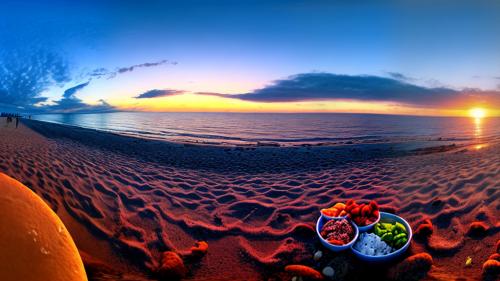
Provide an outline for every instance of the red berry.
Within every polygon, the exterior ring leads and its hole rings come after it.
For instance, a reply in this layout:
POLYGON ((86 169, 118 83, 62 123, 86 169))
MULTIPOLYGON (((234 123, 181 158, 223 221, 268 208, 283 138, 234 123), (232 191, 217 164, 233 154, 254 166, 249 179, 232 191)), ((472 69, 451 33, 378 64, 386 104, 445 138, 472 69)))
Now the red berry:
POLYGON ((373 211, 374 210, 378 210, 378 203, 377 205, 376 201, 372 200, 373 201, 369 201, 371 202, 369 203, 373 211))
POLYGON ((371 207, 369 206, 371 205, 367 205, 363 207, 361 211, 361 215, 363 216, 367 216, 371 215, 372 211, 371 207))

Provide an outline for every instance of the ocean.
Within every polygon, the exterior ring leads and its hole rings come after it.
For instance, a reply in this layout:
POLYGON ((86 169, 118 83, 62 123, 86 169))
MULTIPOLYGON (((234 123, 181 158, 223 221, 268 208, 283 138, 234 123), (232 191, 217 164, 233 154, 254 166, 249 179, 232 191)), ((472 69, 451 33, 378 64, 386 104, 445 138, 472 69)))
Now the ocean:
POLYGON ((261 143, 267 144, 271 143, 285 146, 292 145, 387 141, 392 139, 405 140, 445 139, 450 140, 463 141, 500 136, 500 118, 492 118, 476 119, 465 117, 428 117, 364 114, 317 113, 291 114, 267 113, 161 113, 139 112, 117 112, 113 113, 85 114, 54 114, 34 115, 33 119, 93 129, 142 138, 172 141, 217 144, 228 144, 251 145, 261 143))

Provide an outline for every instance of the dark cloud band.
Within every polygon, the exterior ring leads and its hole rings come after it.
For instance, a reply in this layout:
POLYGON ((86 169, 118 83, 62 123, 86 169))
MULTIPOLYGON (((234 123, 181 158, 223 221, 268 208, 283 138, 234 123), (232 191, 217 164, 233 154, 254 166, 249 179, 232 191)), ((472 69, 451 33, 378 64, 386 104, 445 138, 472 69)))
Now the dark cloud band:
POLYGON ((201 92, 197 94, 245 100, 256 102, 288 102, 334 100, 352 100, 365 101, 394 102, 411 106, 421 107, 468 106, 475 104, 485 104, 494 107, 500 107, 500 91, 484 91, 476 89, 465 89, 459 90, 442 87, 426 87, 412 84, 406 81, 410 78, 398 73, 392 73, 391 78, 378 76, 362 75, 345 75, 326 73, 305 73, 291 76, 285 79, 275 81, 266 87, 247 93, 233 95, 207 92, 201 92))

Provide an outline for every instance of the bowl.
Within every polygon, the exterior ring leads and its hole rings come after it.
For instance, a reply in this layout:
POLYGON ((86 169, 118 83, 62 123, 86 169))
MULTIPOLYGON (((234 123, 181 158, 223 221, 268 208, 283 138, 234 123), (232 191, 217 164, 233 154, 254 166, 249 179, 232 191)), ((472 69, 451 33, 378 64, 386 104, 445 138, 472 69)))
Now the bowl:
POLYGON ((326 220, 337 219, 347 218, 347 214, 346 216, 333 217, 325 215, 321 212, 320 211, 321 217, 322 217, 326 219, 326 220))
MULTIPOLYGON (((352 247, 351 248, 353 253, 360 259, 364 261, 373 262, 388 262, 393 261, 401 257, 406 251, 409 247, 412 239, 412 231, 411 227, 407 221, 400 217, 396 215, 384 212, 380 212, 379 220, 386 222, 391 222, 389 223, 398 222, 403 224, 406 229, 408 235, 408 239, 407 243, 397 250, 389 254, 381 256, 372 256, 363 254, 352 247)), ((354 243, 351 245, 354 246, 354 243)))
POLYGON ((316 227, 317 236, 319 237, 320 241, 323 245, 326 248, 332 251, 337 252, 349 249, 354 243, 357 240, 359 233, 358 227, 350 220, 346 218, 345 219, 352 225, 354 229, 354 236, 352 240, 348 243, 344 245, 334 245, 330 243, 324 239, 323 238, 320 233, 322 228, 325 223, 331 220, 340 220, 345 218, 342 217, 338 218, 328 219, 323 216, 320 216, 317 222, 316 227))
POLYGON ((360 233, 367 232, 371 230, 372 230, 375 225, 375 224, 379 222, 381 218, 381 214, 380 213, 382 212, 379 212, 379 215, 376 221, 371 224, 364 226, 360 226, 356 224, 356 225, 358 228, 360 233))

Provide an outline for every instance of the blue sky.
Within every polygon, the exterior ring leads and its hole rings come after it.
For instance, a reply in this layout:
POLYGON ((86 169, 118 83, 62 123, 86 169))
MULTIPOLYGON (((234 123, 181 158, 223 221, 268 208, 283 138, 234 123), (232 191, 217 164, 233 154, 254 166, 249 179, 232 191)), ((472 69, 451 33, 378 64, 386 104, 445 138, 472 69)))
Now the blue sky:
MULTIPOLYGON (((48 98, 36 107, 54 111, 62 109, 61 98, 72 99, 68 106, 80 105, 79 109, 90 110, 96 104, 101 111, 104 105, 117 108, 134 106, 134 97, 151 90, 168 90, 240 95, 263 89, 276 81, 302 74, 319 73, 356 76, 365 75, 390 78, 419 87, 435 89, 444 88, 462 93, 464 88, 476 88, 475 95, 482 91, 487 92, 486 101, 497 107, 498 98, 490 92, 498 92, 500 82, 500 3, 495 1, 232 1, 21 1, 2 1, 0 28, 1 58, 4 65, 13 65, 12 56, 16 54, 29 64, 42 65, 37 57, 52 54, 42 63, 61 66, 57 79, 41 72, 43 83, 23 99, 12 99, 24 88, 5 82, 8 77, 22 73, 22 67, 17 71, 0 73, 0 79, 3 83, 4 104, 33 109, 34 98, 48 98), (105 68, 109 73, 121 68, 167 60, 162 64, 137 68, 129 72, 99 79, 88 75, 96 69, 105 68), (68 97, 63 95, 66 89, 89 82, 89 84, 80 88, 68 97)), ((338 94, 324 99, 338 100, 338 94)), ((351 99, 347 92, 343 99, 351 99)), ((372 95, 381 95, 377 89, 372 95)), ((402 102, 398 99, 387 102, 402 102)))

